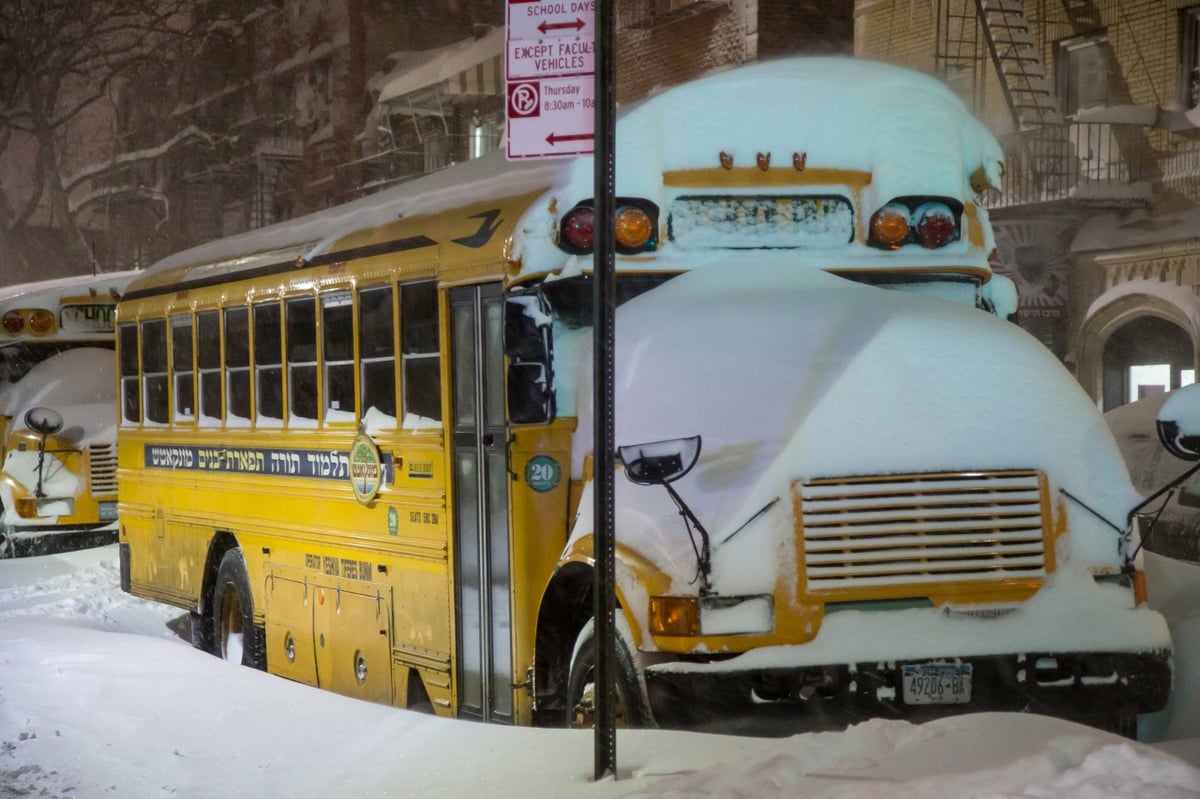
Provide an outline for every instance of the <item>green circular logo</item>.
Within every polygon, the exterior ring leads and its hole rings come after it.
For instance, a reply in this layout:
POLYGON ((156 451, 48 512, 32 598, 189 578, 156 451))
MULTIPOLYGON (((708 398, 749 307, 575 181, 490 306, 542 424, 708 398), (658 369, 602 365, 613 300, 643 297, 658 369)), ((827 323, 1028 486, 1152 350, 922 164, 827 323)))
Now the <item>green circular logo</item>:
POLYGON ((537 455, 528 461, 524 470, 525 481, 532 489, 540 493, 548 492, 556 487, 561 479, 561 467, 555 459, 545 455, 537 455))
POLYGON ((387 523, 388 531, 391 536, 396 536, 398 533, 398 513, 395 507, 389 506, 387 516, 387 523))
POLYGON ((368 504, 374 500, 381 487, 383 479, 383 470, 379 449, 369 437, 360 433, 355 438, 350 449, 348 461, 350 479, 356 499, 363 504, 368 504))

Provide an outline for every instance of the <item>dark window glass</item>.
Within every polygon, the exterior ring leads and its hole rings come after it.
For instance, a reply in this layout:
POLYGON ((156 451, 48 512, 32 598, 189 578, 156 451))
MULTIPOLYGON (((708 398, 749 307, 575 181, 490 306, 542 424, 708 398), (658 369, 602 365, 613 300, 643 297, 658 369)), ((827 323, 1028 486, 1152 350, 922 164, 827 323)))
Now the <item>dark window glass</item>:
POLYGON ((140 388, 138 358, 138 334, 136 324, 120 324, 118 331, 119 363, 122 404, 122 417, 125 422, 140 423, 140 388))
POLYGON ((171 331, 172 365, 174 393, 174 421, 178 422, 195 421, 195 379, 193 359, 193 339, 192 320, 190 315, 178 315, 171 317, 171 331))
POLYGON ((199 399, 201 422, 219 420, 221 416, 221 361, 220 338, 220 318, 218 310, 199 312, 196 317, 197 345, 197 362, 199 370, 199 399))
POLYGON ((402 285, 400 290, 401 306, 402 387, 404 401, 404 413, 436 420, 441 420, 441 397, 439 357, 437 293, 434 280, 402 285))
POLYGON ((225 337, 226 405, 227 412, 226 423, 247 423, 251 415, 251 401, 249 359, 249 336, 248 313, 247 308, 232 308, 225 311, 225 337))
POLYGON ((393 292, 391 286, 360 291, 359 299, 359 340, 364 414, 371 408, 392 417, 396 417, 395 340, 393 301, 393 292))
POLYGON ((286 307, 287 339, 288 400, 289 416, 298 419, 316 420, 318 403, 317 393, 316 301, 311 297, 288 300, 286 307))
POLYGON ((256 423, 268 426, 282 421, 283 413, 282 380, 282 360, 280 303, 272 302, 254 306, 254 361, 256 404, 256 423))
POLYGON ((355 399, 353 348, 353 296, 347 292, 338 292, 322 296, 322 339, 325 369, 325 392, 326 418, 332 421, 354 421, 355 399), (339 414, 349 414, 348 418, 339 414))
POLYGON ((142 347, 143 401, 146 422, 165 424, 168 420, 168 400, 167 345, 166 320, 159 319, 143 322, 141 331, 142 347))

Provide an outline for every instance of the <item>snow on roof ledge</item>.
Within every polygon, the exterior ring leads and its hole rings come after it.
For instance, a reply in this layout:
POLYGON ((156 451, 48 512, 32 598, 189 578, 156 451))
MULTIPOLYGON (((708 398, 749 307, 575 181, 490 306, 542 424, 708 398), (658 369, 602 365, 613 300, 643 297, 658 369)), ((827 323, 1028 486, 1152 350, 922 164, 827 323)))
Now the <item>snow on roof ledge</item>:
MULTIPOLYGON (((401 66, 384 78, 378 102, 385 103, 436 84, 488 60, 502 56, 504 52, 505 32, 504 27, 496 27, 480 38, 463 40, 442 48, 413 54, 422 58, 418 66, 401 66)), ((412 63, 406 58, 405 64, 412 63)))

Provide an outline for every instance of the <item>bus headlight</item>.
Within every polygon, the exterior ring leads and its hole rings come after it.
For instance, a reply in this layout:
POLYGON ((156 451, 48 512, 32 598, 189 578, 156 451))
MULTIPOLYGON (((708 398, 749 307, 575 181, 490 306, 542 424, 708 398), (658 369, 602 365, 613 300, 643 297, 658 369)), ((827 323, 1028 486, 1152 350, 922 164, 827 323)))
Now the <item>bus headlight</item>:
POLYGON ((959 226, 963 209, 961 204, 951 198, 937 197, 899 197, 891 200, 873 214, 870 220, 868 232, 868 245, 882 249, 894 250, 910 244, 916 244, 928 249, 937 249, 959 240, 959 226))
POLYGON ((745 596, 653 596, 649 602, 648 627, 652 635, 678 637, 771 633, 774 629, 773 598, 770 594, 745 596))
MULTIPOLYGON (((658 224, 659 210, 657 205, 647 200, 639 198, 616 197, 612 222, 614 246, 617 252, 624 255, 630 255, 655 251, 658 246, 658 224)), ((593 200, 587 199, 578 203, 562 217, 559 227, 558 246, 567 252, 576 255, 586 255, 593 252, 595 245, 595 213, 593 200)))

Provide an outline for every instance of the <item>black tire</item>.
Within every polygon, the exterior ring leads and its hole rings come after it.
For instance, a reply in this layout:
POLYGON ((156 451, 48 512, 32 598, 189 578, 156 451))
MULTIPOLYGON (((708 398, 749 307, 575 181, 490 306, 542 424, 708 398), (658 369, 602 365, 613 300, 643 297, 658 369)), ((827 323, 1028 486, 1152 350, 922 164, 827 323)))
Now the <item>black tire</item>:
MULTIPOLYGON (((565 721, 567 727, 594 728, 594 708, 593 689, 596 664, 596 641, 594 633, 594 619, 589 619, 576 639, 568 677, 565 721)), ((627 636, 619 623, 616 637, 615 666, 616 704, 614 711, 616 727, 648 727, 650 717, 627 636)))
POLYGON ((243 554, 238 547, 226 552, 220 562, 214 587, 212 607, 212 652, 225 660, 261 670, 267 669, 262 633, 255 628, 253 621, 254 609, 243 554))

